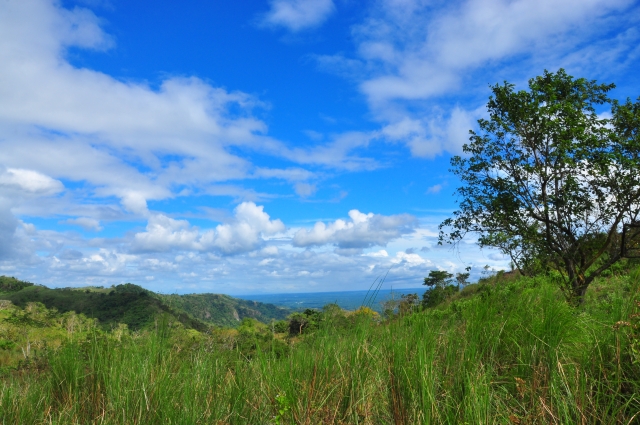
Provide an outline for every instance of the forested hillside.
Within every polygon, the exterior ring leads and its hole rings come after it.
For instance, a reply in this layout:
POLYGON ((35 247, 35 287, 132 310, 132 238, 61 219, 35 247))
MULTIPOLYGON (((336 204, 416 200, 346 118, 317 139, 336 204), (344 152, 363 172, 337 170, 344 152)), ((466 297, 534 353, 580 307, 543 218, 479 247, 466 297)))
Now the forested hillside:
POLYGON ((59 313, 73 312, 97 319, 100 325, 107 329, 121 323, 125 324, 131 329, 141 329, 154 323, 159 315, 168 314, 188 328, 205 331, 210 325, 232 327, 239 325, 243 318, 248 317, 267 323, 285 318, 291 311, 272 305, 237 299, 224 295, 213 294, 161 295, 132 284, 123 284, 108 288, 95 287, 75 288, 61 288, 53 289, 23 281, 10 277, 0 276, 0 299, 11 301, 14 305, 23 308, 29 303, 42 303, 47 309, 56 309, 59 313))
POLYGON ((221 326, 237 326, 240 321, 245 318, 251 318, 256 319, 264 323, 269 323, 272 319, 279 320, 285 319, 291 312, 289 309, 269 304, 234 298, 228 295, 206 293, 202 294, 172 295, 159 295, 160 299, 173 308, 177 308, 186 312, 193 317, 208 323, 212 323, 221 326))

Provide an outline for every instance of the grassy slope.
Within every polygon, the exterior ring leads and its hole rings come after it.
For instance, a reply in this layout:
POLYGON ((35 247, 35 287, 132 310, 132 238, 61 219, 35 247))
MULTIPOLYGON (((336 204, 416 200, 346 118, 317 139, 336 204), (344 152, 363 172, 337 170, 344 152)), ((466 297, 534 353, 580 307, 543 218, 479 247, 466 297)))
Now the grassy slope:
POLYGON ((446 305, 379 324, 364 317, 358 322, 325 320, 317 332, 288 341, 288 350, 281 350, 282 339, 265 333, 259 345, 239 342, 257 341, 248 329, 236 333, 186 334, 182 331, 135 334, 102 334, 64 344, 48 356, 45 367, 25 367, 0 382, 0 419, 3 423, 206 424, 328 423, 341 424, 549 424, 632 424, 640 415, 640 396, 639 275, 638 271, 598 282, 590 289, 584 306, 571 308, 548 278, 531 278, 474 286, 446 305))

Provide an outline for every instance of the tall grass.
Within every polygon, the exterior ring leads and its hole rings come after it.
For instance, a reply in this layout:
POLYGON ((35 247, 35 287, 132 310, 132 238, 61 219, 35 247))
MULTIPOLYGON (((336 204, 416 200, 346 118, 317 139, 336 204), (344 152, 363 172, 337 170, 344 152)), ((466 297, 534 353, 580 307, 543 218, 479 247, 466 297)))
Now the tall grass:
POLYGON ((293 341, 286 356, 265 343, 249 356, 218 335, 177 343, 167 324, 159 323, 154 333, 116 337, 97 332, 86 340, 69 342, 51 354, 44 371, 24 370, 3 379, 0 388, 0 420, 4 424, 378 424, 624 424, 638 422, 640 407, 640 366, 633 362, 630 347, 634 337, 626 323, 637 310, 637 275, 610 281, 605 290, 596 286, 585 306, 578 308, 569 306, 551 283, 541 278, 486 287, 473 297, 459 299, 446 306, 379 324, 364 317, 347 330, 326 321, 316 333, 293 341))

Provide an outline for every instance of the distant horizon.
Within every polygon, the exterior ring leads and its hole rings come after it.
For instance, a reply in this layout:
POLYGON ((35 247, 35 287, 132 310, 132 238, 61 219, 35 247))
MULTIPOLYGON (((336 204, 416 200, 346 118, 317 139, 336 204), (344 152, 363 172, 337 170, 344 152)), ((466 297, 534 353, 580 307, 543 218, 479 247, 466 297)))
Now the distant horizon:
MULTIPOLYGON (((107 285, 101 285, 89 284, 73 286, 52 286, 38 282, 29 282, 34 284, 48 287, 52 289, 66 289, 97 288, 108 288, 123 284, 133 284, 154 292, 165 295, 173 295, 206 294, 206 293, 230 296, 240 298, 251 296, 290 295, 298 294, 302 295, 307 294, 351 293, 371 292, 375 292, 375 287, 371 288, 351 289, 339 290, 321 291, 273 292, 234 293, 209 291, 189 292, 167 292, 155 290, 144 283, 124 282, 107 285)), ((429 289, 423 285, 418 287, 410 286, 406 287, 402 286, 395 286, 383 284, 378 291, 390 291, 425 290, 429 289)), ((469 281, 468 284, 478 283, 476 279, 475 281, 469 281)), ((506 270, 493 270, 496 272, 506 270)), ((12 277, 19 278, 15 276, 7 276, 12 277)))

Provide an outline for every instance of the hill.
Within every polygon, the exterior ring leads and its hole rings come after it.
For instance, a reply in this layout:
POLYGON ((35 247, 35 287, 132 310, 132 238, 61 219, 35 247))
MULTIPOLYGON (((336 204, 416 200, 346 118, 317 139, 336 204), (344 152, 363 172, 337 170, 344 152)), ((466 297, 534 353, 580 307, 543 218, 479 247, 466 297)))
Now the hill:
POLYGON ((133 284, 123 284, 108 288, 91 287, 77 288, 59 288, 53 289, 5 276, 0 276, 0 300, 7 300, 21 308, 32 302, 42 303, 47 309, 55 309, 62 313, 72 311, 98 320, 102 327, 110 328, 121 323, 126 324, 132 330, 142 329, 153 324, 159 315, 167 314, 186 327, 203 332, 211 325, 230 327, 237 326, 243 318, 248 317, 267 323, 273 319, 278 320, 285 318, 291 311, 273 305, 236 299, 225 295, 211 294, 167 295, 158 294, 133 284))
POLYGON ((264 323, 268 323, 272 320, 284 320, 291 312, 291 310, 270 304, 234 298, 227 295, 206 293, 202 294, 172 295, 159 295, 160 299, 172 307, 184 311, 193 317, 202 321, 220 326, 234 327, 245 318, 251 318, 256 319, 264 323))

